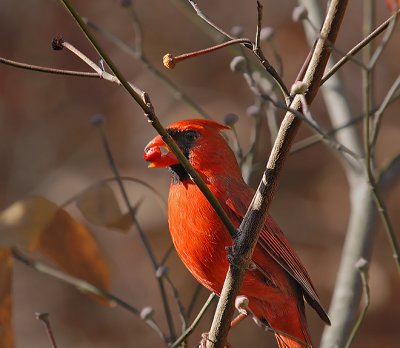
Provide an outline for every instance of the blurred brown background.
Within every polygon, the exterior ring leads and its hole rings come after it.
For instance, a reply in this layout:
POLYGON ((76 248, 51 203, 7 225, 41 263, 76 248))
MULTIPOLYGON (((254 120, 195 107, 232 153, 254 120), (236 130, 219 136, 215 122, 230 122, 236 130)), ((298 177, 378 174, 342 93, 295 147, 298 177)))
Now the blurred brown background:
MULTIPOLYGON (((91 116, 100 112, 106 116, 106 127, 119 168, 123 174, 146 180, 167 197, 169 177, 167 171, 148 170, 142 158, 144 145, 155 135, 139 108, 123 89, 106 81, 37 73, 0 65, 0 110, 1 164, 0 206, 2 210, 15 201, 32 194, 40 194, 60 204, 95 182, 112 175, 102 148, 98 132, 90 123, 91 116)), ((292 156, 287 164, 271 211, 298 251, 312 278, 324 305, 328 308, 337 270, 349 212, 348 186, 340 163, 324 145, 318 145, 292 156)), ((59 347, 162 347, 157 335, 137 318, 120 308, 110 309, 100 307, 71 287, 16 263, 14 281, 14 320, 17 347, 48 347, 49 343, 41 324, 35 319, 34 312, 49 312, 59 347)), ((241 76, 230 72, 229 65, 232 56, 225 50, 182 63, 174 70, 167 71, 162 67, 161 58, 166 52, 179 54, 208 46, 213 42, 198 25, 180 11, 178 1, 149 0, 133 2, 143 26, 145 51, 152 63, 172 80, 217 120, 222 121, 225 114, 235 113, 240 116, 239 127, 243 145, 247 146, 251 121, 245 114, 246 108, 253 103, 253 98, 241 76)), ((31 0, 20 1, 2 0, 0 15, 0 37, 2 57, 39 65, 88 71, 88 67, 67 51, 56 52, 51 50, 51 39, 60 34, 94 60, 98 58, 73 21, 57 1, 31 0)), ((378 223, 370 275, 371 305, 366 321, 354 343, 353 348, 392 347, 400 345, 400 285, 385 233, 378 223)), ((112 273, 113 292, 139 308, 150 305, 156 309, 156 319, 166 328, 158 294, 151 267, 135 230, 126 235, 89 225, 102 248, 112 273)), ((291 21, 292 8, 298 4, 292 0, 264 1, 264 24, 276 28, 275 43, 283 59, 285 82, 290 86, 308 52, 301 25, 291 21)), ((164 125, 176 120, 199 117, 182 102, 175 100, 161 82, 148 72, 144 66, 98 35, 100 42, 128 79, 150 94, 157 113, 164 125)), ((72 1, 79 12, 115 34, 129 44, 135 42, 131 19, 119 1, 100 0, 96 1, 72 1)), ((236 25, 244 26, 244 36, 253 38, 256 24, 256 3, 243 0, 220 0, 216 1, 199 1, 199 6, 217 23, 227 30, 236 25)), ((150 194, 136 185, 128 184, 132 202, 145 198, 138 216, 159 258, 170 245, 166 218, 150 194)), ((398 101, 391 105, 385 115, 378 144, 378 160, 381 165, 400 151, 398 110, 400 106, 398 101)), ((398 29, 378 66, 376 100, 380 101, 399 72, 399 34, 398 29)), ((262 332, 249 320, 232 331, 230 339, 234 347, 249 347, 274 346, 272 334, 262 332)), ((351 1, 337 45, 345 52, 361 39, 361 1, 351 1)), ((182 295, 184 303, 188 303, 196 283, 174 254, 168 262, 171 276, 182 295)), ((361 112, 360 70, 354 65, 349 64, 341 71, 355 116, 361 112)), ((396 231, 400 222, 400 190, 397 184, 386 198, 396 231)), ((318 343, 323 323, 309 310, 309 322, 312 338, 318 343)), ((329 129, 329 123, 320 99, 312 107, 313 115, 329 129)), ((270 149, 269 135, 264 123, 263 128, 264 140, 259 152, 259 160, 264 162, 270 149)), ((200 333, 208 329, 211 316, 207 315, 190 341, 193 347, 200 333)), ((382 22, 388 14, 383 1, 377 2, 377 23, 382 22)), ((298 139, 312 134, 304 124, 298 139)), ((83 218, 73 206, 69 209, 77 219, 83 218)), ((204 289, 197 308, 208 295, 204 289)))

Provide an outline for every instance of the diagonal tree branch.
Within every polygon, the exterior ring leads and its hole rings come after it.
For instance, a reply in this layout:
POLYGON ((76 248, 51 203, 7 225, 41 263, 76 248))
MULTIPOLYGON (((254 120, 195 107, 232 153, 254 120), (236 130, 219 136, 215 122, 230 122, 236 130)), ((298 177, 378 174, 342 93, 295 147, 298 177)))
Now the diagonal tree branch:
MULTIPOLYGON (((208 347, 224 347, 234 310, 234 301, 240 290, 246 271, 249 267, 253 251, 266 218, 268 210, 277 187, 278 179, 291 146, 301 122, 292 113, 288 112, 282 123, 262 179, 255 195, 243 221, 239 228, 240 234, 232 249, 233 266, 229 267, 217 309, 209 335, 208 347)), ((347 5, 347 0, 333 0, 330 4, 320 36, 317 42, 303 80, 308 88, 305 96, 308 104, 310 105, 319 89, 321 79, 331 51, 331 43, 335 42, 347 5)), ((296 96, 290 106, 293 110, 301 110, 301 96, 296 96)))

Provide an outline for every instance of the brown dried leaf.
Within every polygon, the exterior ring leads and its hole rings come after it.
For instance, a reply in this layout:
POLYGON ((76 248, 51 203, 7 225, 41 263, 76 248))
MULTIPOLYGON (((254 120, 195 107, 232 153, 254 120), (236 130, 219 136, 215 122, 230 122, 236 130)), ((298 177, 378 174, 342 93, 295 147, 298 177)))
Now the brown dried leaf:
POLYGON ((35 243, 39 235, 48 225, 52 219, 58 208, 55 204, 42 197, 30 197, 26 199, 18 201, 13 204, 0 213, 0 245, 9 247, 17 245, 21 246, 28 247, 35 243))
MULTIPOLYGON (((76 221, 65 211, 52 202, 43 197, 31 197, 15 203, 0 213, 0 245, 9 247, 14 245, 23 246, 31 250, 38 250, 50 258, 69 274, 87 281, 98 287, 106 290, 110 289, 110 282, 108 268, 93 237, 85 227, 76 221)), ((110 301, 92 295, 97 301, 107 305, 111 305, 110 301)))
MULTIPOLYGON (((107 290, 110 288, 110 280, 108 268, 106 263, 102 256, 97 244, 90 232, 82 225, 76 221, 63 209, 58 209, 47 227, 43 230, 38 239, 38 242, 35 248, 58 264, 64 270, 71 275, 85 280, 97 287, 107 290)), ((111 306, 112 302, 102 297, 92 295, 88 295, 103 305, 111 306)))
POLYGON ((112 223, 113 224, 108 225, 109 228, 112 228, 117 230, 128 231, 132 225, 132 218, 130 212, 128 212, 120 216, 120 218, 112 223))
POLYGON ((9 249, 0 248, 0 347, 5 348, 14 348, 14 337, 11 318, 12 312, 12 258, 9 249))
POLYGON ((77 201, 77 206, 85 218, 91 223, 104 227, 126 232, 132 225, 132 220, 128 214, 123 214, 120 208, 114 192, 108 184, 102 183, 86 191, 80 195, 77 201))

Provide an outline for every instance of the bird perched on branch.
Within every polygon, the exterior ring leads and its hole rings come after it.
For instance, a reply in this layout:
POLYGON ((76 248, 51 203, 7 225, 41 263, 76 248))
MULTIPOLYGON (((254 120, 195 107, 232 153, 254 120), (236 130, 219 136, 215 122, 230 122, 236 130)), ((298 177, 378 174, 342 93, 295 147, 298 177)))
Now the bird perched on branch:
MULTIPOLYGON (((322 306, 305 268, 275 221, 269 215, 259 237, 252 259, 255 269, 247 271, 240 293, 249 299, 248 307, 259 321, 273 329, 280 348, 297 348, 312 347, 305 316, 304 298, 326 323, 330 324, 329 319, 322 306)), ((232 239, 228 231, 208 201, 164 142, 160 136, 156 136, 145 148, 144 159, 150 163, 148 167, 169 167, 172 174, 168 203, 168 215, 169 227, 173 242, 179 256, 192 275, 204 286, 217 294, 221 293, 228 266, 226 247, 232 245, 232 239)), ((187 120, 171 124, 166 129, 222 206, 236 228, 240 225, 254 194, 254 190, 245 183, 241 175, 240 169, 233 152, 220 132, 230 128, 209 120, 187 120)))

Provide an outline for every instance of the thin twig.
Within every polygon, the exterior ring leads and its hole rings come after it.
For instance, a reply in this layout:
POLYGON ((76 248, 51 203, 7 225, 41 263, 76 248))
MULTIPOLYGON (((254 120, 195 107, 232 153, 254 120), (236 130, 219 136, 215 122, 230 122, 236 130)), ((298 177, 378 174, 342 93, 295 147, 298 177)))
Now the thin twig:
MULTIPOLYGON (((257 0, 258 19, 257 26, 256 39, 256 43, 252 43, 251 41, 246 39, 242 44, 247 48, 253 51, 253 52, 265 69, 279 86, 286 101, 288 104, 289 98, 289 91, 281 78, 274 68, 269 62, 261 49, 259 40, 261 28, 262 14, 262 7, 261 3, 257 0)), ((230 40, 236 40, 233 37, 220 28, 214 23, 207 18, 204 13, 200 10, 195 1, 191 0, 187 0, 194 9, 199 17, 230 40)))
POLYGON ((49 338, 50 342, 52 348, 57 348, 57 345, 52 328, 50 324, 49 315, 48 313, 36 313, 36 319, 42 321, 45 327, 47 334, 49 338))
POLYGON ((168 53, 164 56, 163 60, 164 66, 171 69, 175 67, 176 63, 192 58, 202 55, 210 53, 232 45, 241 44, 252 44, 251 40, 244 38, 237 38, 239 39, 234 39, 203 49, 196 51, 191 52, 182 54, 177 56, 173 56, 172 54, 168 53))
POLYGON ((233 135, 233 148, 236 156, 239 163, 243 163, 242 162, 244 158, 242 148, 240 144, 239 136, 236 128, 234 124, 233 123, 230 127, 232 131, 233 135))
MULTIPOLYGON (((304 108, 307 104, 303 103, 303 112, 298 111, 286 106, 281 103, 275 101, 268 95, 263 93, 262 96, 264 99, 268 101, 276 107, 292 113, 297 117, 303 121, 316 133, 320 136, 323 141, 327 143, 330 147, 338 151, 346 154, 351 156, 354 160, 360 161, 361 157, 357 154, 342 144, 337 141, 329 134, 324 130, 314 121, 312 117, 306 117, 304 114, 304 108)), ((300 99, 304 101, 304 97, 300 95, 300 99)), ((347 160, 346 156, 343 158, 347 160)), ((354 163, 348 162, 352 165, 354 163)))
POLYGON ((262 26, 262 11, 263 7, 259 1, 257 1, 257 13, 258 15, 256 37, 256 43, 254 44, 252 49, 257 58, 258 58, 265 69, 272 77, 275 81, 281 90, 283 95, 285 98, 287 105, 290 101, 289 94, 290 94, 288 89, 280 76, 269 62, 265 56, 260 46, 260 34, 262 26))
POLYGON ((197 285, 196 283, 196 287, 192 296, 191 300, 190 300, 187 312, 187 317, 190 318, 194 309, 196 302, 203 288, 202 284, 198 283, 197 285))
MULTIPOLYGON (((312 117, 310 112, 308 112, 308 118, 305 114, 308 109, 307 105, 304 101, 304 96, 299 96, 303 102, 303 112, 296 110, 291 109, 290 107, 280 102, 276 101, 268 94, 264 93, 258 83, 254 79, 251 73, 246 65, 246 69, 243 73, 243 76, 248 84, 249 88, 257 97, 261 97, 265 101, 269 102, 275 107, 286 111, 291 112, 298 117, 303 121, 315 132, 320 135, 322 140, 326 143, 332 148, 336 150, 340 153, 342 152, 350 156, 357 161, 361 160, 360 156, 358 155, 342 144, 336 141, 335 138, 330 135, 325 131, 322 128, 312 117)), ((354 166, 353 162, 348 160, 348 158, 344 156, 343 158, 352 166, 354 166)))
POLYGON ((364 296, 364 306, 361 311, 357 320, 355 323, 346 343, 345 348, 350 348, 351 345, 356 335, 365 319, 367 313, 369 308, 370 302, 370 292, 368 282, 368 262, 364 259, 360 259, 358 262, 359 266, 356 265, 359 270, 362 283, 362 287, 364 296))
POLYGON ((163 265, 167 262, 168 259, 175 249, 173 244, 171 244, 167 250, 164 255, 161 259, 160 264, 163 265))
POLYGON ((128 8, 132 21, 133 30, 134 34, 134 46, 136 51, 139 56, 143 55, 143 32, 141 23, 138 17, 134 8, 131 4, 128 8))
MULTIPOLYGON (((257 146, 259 143, 261 132, 261 113, 256 115, 255 116, 254 121, 250 136, 250 145, 248 150, 244 156, 243 162, 241 164, 244 181, 248 184, 250 183, 250 180, 254 171, 254 160, 256 156, 257 146)), ((260 101, 260 109, 262 110, 264 105, 264 101, 262 98, 260 101)), ((273 131, 270 126, 270 133, 272 139, 273 131)), ((275 141, 276 135, 274 139, 275 141)))
MULTIPOLYGON (((107 39, 123 51, 139 61, 156 77, 168 88, 175 99, 181 100, 194 110, 198 114, 207 119, 212 118, 180 88, 172 81, 152 64, 145 54, 142 47, 138 46, 140 41, 136 42, 135 48, 128 45, 120 39, 110 32, 99 26, 95 22, 85 17, 84 20, 88 26, 105 37, 107 39)), ((139 21, 135 27, 135 28, 140 27, 139 21)), ((137 34, 136 30, 134 34, 137 34)))
POLYGON ((47 67, 34 65, 15 61, 0 57, 0 63, 18 68, 45 73, 64 75, 83 77, 97 78, 101 77, 96 73, 92 72, 86 72, 66 70, 47 67))
POLYGON ((68 42, 64 41, 60 44, 74 54, 89 66, 96 72, 101 76, 103 73, 103 69, 96 64, 84 54, 74 46, 68 42))
POLYGON ((352 48, 352 49, 348 51, 346 55, 335 64, 323 77, 321 81, 321 85, 323 84, 338 70, 353 56, 358 53, 361 49, 367 45, 377 36, 387 29, 393 18, 397 16, 400 12, 400 9, 378 27, 373 31, 359 43, 352 48))
MULTIPOLYGON (((294 154, 303 150, 313 145, 317 144, 323 140, 322 136, 318 134, 313 135, 308 137, 293 144, 290 154, 294 154)), ((398 83, 398 78, 395 82, 388 93, 392 94, 390 99, 386 100, 386 96, 379 107, 375 107, 372 111, 369 116, 372 117, 383 107, 383 112, 386 108, 386 107, 399 98, 400 94, 399 92, 400 90, 398 83)), ((346 122, 345 123, 330 130, 326 131, 325 135, 331 136, 340 131, 349 127, 350 127, 364 119, 364 114, 361 114, 346 122)))
POLYGON ((376 144, 380 128, 381 120, 384 113, 384 112, 393 98, 393 97, 400 88, 400 75, 399 75, 390 88, 379 107, 373 114, 373 121, 371 135, 370 145, 372 149, 374 149, 376 144))
MULTIPOLYGON (((349 55, 345 52, 341 50, 333 45, 331 45, 331 47, 333 51, 334 52, 343 57, 343 56, 347 56, 350 61, 359 66, 362 68, 366 68, 365 64, 354 56, 355 55, 349 55)), ((310 26, 314 32, 317 36, 319 35, 319 31, 317 27, 313 24, 309 17, 308 16, 305 20, 310 26)))
MULTIPOLYGON (((123 183, 117 166, 108 140, 102 122, 97 122, 95 125, 97 126, 100 132, 102 143, 108 159, 111 168, 116 179, 125 204, 131 216, 133 224, 134 224, 139 234, 141 241, 152 264, 155 273, 158 270, 159 266, 152 249, 142 228, 137 219, 126 190, 123 183)), ((172 314, 166 293, 162 277, 156 277, 162 301, 170 333, 170 340, 175 340, 176 334, 172 314)))
MULTIPOLYGON (((113 75, 108 73, 98 66, 80 51, 70 44, 64 41, 63 44, 66 44, 66 47, 71 48, 70 51, 77 55, 81 59, 92 68, 96 72, 86 72, 66 70, 47 67, 34 65, 15 61, 7 59, 0 57, 0 63, 27 70, 35 71, 43 73, 47 73, 59 75, 63 75, 79 77, 99 78, 116 84, 121 85, 120 81, 113 75)), ((137 91, 139 93, 141 92, 138 88, 137 91)), ((135 88, 132 84, 131 88, 135 88)))
MULTIPOLYGON (((146 188, 152 192, 155 196, 162 209, 166 212, 167 204, 163 197, 153 186, 142 180, 137 178, 124 176, 121 176, 121 180, 125 182, 130 182, 138 184, 146 188)), ((83 190, 72 196, 59 205, 63 208, 66 207, 79 199, 79 197, 87 192, 92 190, 96 187, 111 182, 115 182, 118 180, 114 177, 106 178, 99 181, 87 187, 83 190)))
POLYGON ((178 310, 182 325, 182 331, 185 331, 187 327, 187 321, 188 319, 186 314, 186 310, 180 298, 179 292, 176 288, 169 276, 167 274, 164 276, 167 283, 170 287, 174 298, 178 308, 178 310))
POLYGON ((396 16, 392 17, 389 23, 388 27, 383 36, 382 41, 375 51, 372 55, 368 63, 368 68, 370 69, 374 66, 375 66, 379 58, 380 58, 391 38, 397 23, 398 16, 397 12, 396 16))
MULTIPOLYGON (((373 89, 374 85, 373 76, 375 65, 371 64, 372 54, 372 47, 369 43, 363 53, 363 59, 369 68, 362 71, 363 87, 363 97, 364 121, 364 138, 365 164, 368 180, 371 187, 373 198, 384 226, 393 253, 393 257, 399 274, 400 274, 400 248, 387 207, 379 191, 375 175, 375 170, 373 154, 371 143, 371 126, 369 116, 371 112, 373 101, 373 89)), ((365 31, 370 30, 374 18, 373 3, 371 0, 366 4, 366 11, 371 12, 365 16, 366 18, 365 31)))
POLYGON ((200 321, 211 304, 216 296, 214 293, 211 293, 207 300, 198 314, 192 323, 180 337, 172 344, 170 348, 177 348, 182 342, 186 340, 186 339, 193 331, 197 326, 200 321))
POLYGON ((187 0, 196 12, 197 15, 213 28, 230 40, 234 39, 231 35, 226 32, 210 20, 200 9, 197 4, 194 0, 187 0))
MULTIPOLYGON (((13 257, 17 260, 39 272, 50 276, 72 286, 78 290, 86 294, 91 294, 105 298, 115 303, 140 319, 140 310, 124 301, 120 298, 108 292, 93 285, 82 279, 77 278, 62 272, 30 258, 22 253, 21 251, 16 248, 12 248, 13 257)), ((149 321, 144 321, 156 331, 163 341, 168 340, 155 321, 152 319, 149 321)))

